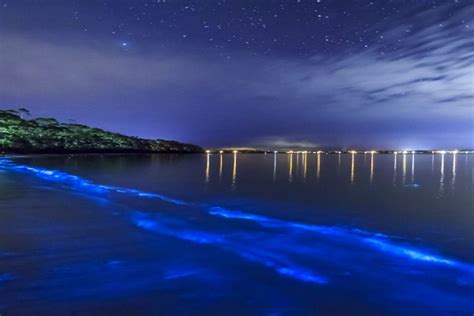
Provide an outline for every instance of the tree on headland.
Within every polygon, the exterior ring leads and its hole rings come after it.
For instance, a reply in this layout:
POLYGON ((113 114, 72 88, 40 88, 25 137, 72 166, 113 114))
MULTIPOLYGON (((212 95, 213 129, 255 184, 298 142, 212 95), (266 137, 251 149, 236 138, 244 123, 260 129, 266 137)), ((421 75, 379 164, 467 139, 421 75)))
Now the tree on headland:
POLYGON ((24 119, 24 116, 31 116, 31 111, 26 108, 23 107, 16 110, 13 109, 1 111, 4 113, 9 113, 15 115, 20 116, 21 119, 24 119))
POLYGON ((59 123, 56 119, 52 118, 37 118, 31 121, 37 124, 37 125, 44 126, 57 126, 59 123))
POLYGON ((15 115, 17 115, 18 117, 19 113, 17 110, 9 109, 10 110, 5 110, 1 112, 12 114, 15 115))
POLYGON ((18 114, 20 114, 20 116, 23 120, 24 118, 24 116, 31 116, 31 111, 29 109, 25 108, 19 108, 17 111, 18 114))

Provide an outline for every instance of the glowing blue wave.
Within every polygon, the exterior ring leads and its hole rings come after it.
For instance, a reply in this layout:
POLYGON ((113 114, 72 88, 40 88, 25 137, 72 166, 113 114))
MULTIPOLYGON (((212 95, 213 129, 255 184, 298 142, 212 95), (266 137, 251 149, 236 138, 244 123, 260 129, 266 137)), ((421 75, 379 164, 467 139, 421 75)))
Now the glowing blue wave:
POLYGON ((137 226, 146 230, 188 241, 199 244, 209 244, 231 252, 239 256, 244 259, 261 264, 273 270, 282 275, 301 281, 323 285, 329 283, 327 278, 316 274, 310 270, 291 263, 286 259, 282 258, 270 253, 249 247, 243 246, 229 240, 222 236, 194 230, 183 230, 173 229, 167 226, 159 225, 161 224, 143 212, 137 212, 132 215, 132 220, 137 226))
MULTIPOLYGON (((368 246, 380 252, 424 263, 461 268, 473 272, 474 268, 470 265, 429 253, 418 249, 395 244, 391 242, 388 236, 383 234, 370 232, 358 229, 348 229, 340 227, 315 225, 270 218, 261 215, 229 210, 218 206, 210 207, 204 204, 195 204, 159 194, 147 192, 135 189, 96 184, 89 180, 60 171, 15 164, 8 160, 0 159, 0 166, 12 170, 31 173, 46 180, 59 182, 83 190, 85 189, 96 193, 105 192, 111 192, 145 198, 155 198, 165 202, 180 206, 197 206, 206 210, 209 215, 222 217, 226 219, 251 221, 268 228, 287 229, 306 231, 358 243, 368 246)), ((184 240, 202 244, 218 244, 223 245, 223 241, 217 236, 194 231, 177 234, 169 234, 184 240)), ((251 254, 240 251, 239 255, 250 260, 259 261, 285 275, 298 275, 304 280, 303 274, 273 263, 254 258, 251 254)), ((135 221, 137 226, 149 230, 155 230, 159 227, 156 222, 145 219, 135 221)), ((311 280, 311 276, 305 279, 311 280)), ((161 231, 165 230, 161 227, 161 231)))
POLYGON ((348 238, 356 242, 363 242, 378 250, 389 253, 393 255, 402 256, 414 260, 442 265, 463 267, 465 268, 469 266, 449 259, 448 259, 421 251, 417 249, 393 244, 386 239, 387 236, 382 234, 374 234, 358 229, 348 229, 336 227, 324 226, 300 223, 269 218, 264 216, 236 211, 232 211, 219 207, 213 207, 209 209, 209 214, 223 217, 229 219, 236 219, 254 221, 265 227, 273 227, 289 229, 300 229, 309 231, 324 235, 328 235, 336 237, 348 238))
POLYGON ((170 280, 184 278, 192 276, 198 273, 199 271, 194 269, 188 270, 190 269, 186 270, 177 270, 169 271, 165 274, 164 279, 166 280, 170 280))
POLYGON ((14 280, 14 279, 13 275, 12 275, 8 273, 5 273, 1 274, 0 272, 0 285, 5 282, 9 281, 14 280))
POLYGON ((187 205, 191 204, 181 200, 175 199, 159 194, 146 192, 140 190, 113 186, 96 184, 89 180, 60 171, 15 164, 10 161, 5 159, 0 159, 0 166, 6 167, 13 170, 32 173, 41 178, 49 181, 53 181, 67 184, 76 187, 99 193, 100 192, 109 192, 125 194, 139 197, 160 199, 160 200, 177 205, 187 205))

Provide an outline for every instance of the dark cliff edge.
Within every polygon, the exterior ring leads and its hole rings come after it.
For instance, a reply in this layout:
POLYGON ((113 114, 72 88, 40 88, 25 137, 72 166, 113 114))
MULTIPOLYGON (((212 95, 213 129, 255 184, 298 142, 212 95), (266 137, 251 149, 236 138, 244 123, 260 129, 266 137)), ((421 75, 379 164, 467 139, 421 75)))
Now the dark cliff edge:
POLYGON ((0 152, 4 154, 57 154, 108 153, 198 153, 203 152, 202 148, 196 145, 179 143, 180 142, 159 139, 155 140, 142 139, 123 135, 79 124, 67 124, 59 122, 52 118, 39 118, 27 120, 21 117, 23 113, 13 110, 0 110, 0 152))

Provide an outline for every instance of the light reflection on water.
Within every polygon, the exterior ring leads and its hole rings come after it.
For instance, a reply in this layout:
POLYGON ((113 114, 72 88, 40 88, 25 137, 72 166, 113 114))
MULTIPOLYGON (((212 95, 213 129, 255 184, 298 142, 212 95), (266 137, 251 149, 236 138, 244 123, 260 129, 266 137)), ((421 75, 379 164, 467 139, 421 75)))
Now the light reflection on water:
POLYGON ((234 189, 236 188, 237 180, 237 153, 234 153, 233 156, 233 161, 232 178, 232 188, 234 189))
POLYGON ((374 155, 375 154, 371 153, 370 164, 370 183, 374 182, 373 181, 374 173, 374 155))
POLYGON ((289 164, 288 170, 288 174, 289 174, 288 178, 290 182, 292 182, 293 176, 293 153, 290 153, 288 156, 288 166, 289 164))
POLYGON ((407 157, 406 159, 407 154, 405 153, 403 153, 402 168, 403 169, 402 180, 403 185, 405 185, 406 181, 406 177, 407 161, 407 157))
POLYGON ((342 154, 340 153, 338 153, 338 173, 339 173, 341 165, 341 158, 342 154))
POLYGON ((321 160, 320 153, 317 153, 317 158, 316 156, 317 162, 317 170, 316 172, 317 176, 317 180, 319 180, 320 176, 321 164, 321 160))
MULTIPOLYGON (((156 246, 144 252, 161 253, 166 264, 173 265, 163 248, 166 243, 176 249, 184 249, 188 258, 207 257, 206 269, 228 281, 235 266, 241 279, 236 286, 244 291, 229 295, 215 281, 211 281, 227 299, 244 297, 246 292, 252 293, 266 307, 273 306, 274 299, 264 304, 264 297, 272 296, 268 292, 255 290, 263 284, 271 284, 282 292, 290 304, 296 306, 305 306, 302 314, 309 314, 311 304, 322 294, 313 288, 289 283, 298 281, 328 287, 334 301, 344 302, 344 297, 336 293, 359 292, 377 297, 381 306, 393 306, 393 300, 420 312, 435 311, 468 311, 472 305, 467 299, 473 292, 474 276, 470 229, 472 214, 472 162, 468 157, 457 164, 456 155, 410 155, 410 183, 406 186, 407 154, 403 155, 401 175, 397 165, 397 155, 370 154, 370 162, 365 166, 361 154, 341 155, 295 154, 296 165, 301 168, 294 173, 293 154, 256 155, 234 154, 221 154, 172 158, 107 158, 99 160, 95 158, 74 158, 70 161, 31 159, 25 165, 43 165, 45 169, 38 169, 40 179, 57 179, 54 185, 41 182, 41 186, 53 189, 50 194, 70 194, 68 183, 81 184, 72 188, 94 202, 97 195, 111 201, 100 206, 134 221, 137 226, 145 231, 191 243, 195 246, 159 241, 156 246), (379 282, 388 283, 395 293, 408 293, 411 298, 385 296, 377 291, 379 282), (265 273, 248 266, 249 262, 279 275, 288 281, 266 274, 264 279, 243 276, 265 273), (211 251, 215 247, 248 263, 231 259, 227 262, 226 255, 211 251), (445 177, 451 177, 451 185, 444 187, 445 177), (69 171, 57 174, 50 169, 69 171), (440 168, 432 171, 432 163, 440 168), (114 197, 122 194, 131 198, 114 197), (294 288, 302 290, 297 296, 294 288), (446 190, 451 194, 440 194, 446 190)), ((157 284, 179 280, 195 280, 198 276, 210 280, 202 266, 193 264, 188 260, 189 267, 185 269, 174 268, 157 274, 162 264, 152 264, 150 270, 130 264, 127 268, 143 270, 155 275, 149 282, 157 284)), ((11 275, 0 284, 14 284, 19 272, 0 262, 0 275, 11 275)), ((117 253, 122 247, 114 245, 115 229, 99 240, 106 244, 107 253, 117 253)), ((59 218, 54 208, 45 207, 41 214, 51 226, 59 218)), ((85 254, 98 247, 89 240, 77 247, 73 235, 69 241, 75 250, 84 249, 85 254)), ((93 236, 97 219, 90 222, 87 217, 76 224, 93 236)), ((108 267, 120 272, 129 258, 110 258, 108 267)), ((81 213, 88 209, 80 204, 71 204, 66 213, 81 213)), ((127 226, 119 228, 120 236, 132 238, 133 234, 127 226)), ((136 273, 134 269, 128 278, 120 280, 125 284, 136 282, 136 273)), ((54 240, 62 240, 57 235, 61 230, 55 229, 45 234, 54 240)), ((260 314, 253 304, 245 314, 260 314)), ((149 236, 136 243, 151 245, 149 236)), ((107 277, 107 273, 93 275, 100 280, 107 277)), ((361 299, 360 311, 369 308, 361 299)), ((98 298, 109 290, 101 287, 98 298)), ((143 289, 150 287, 149 283, 136 286, 143 289)), ((208 305, 213 301, 199 296, 208 305)), ((54 282, 64 282, 53 274, 54 282)), ((53 198, 40 201, 50 204, 53 198)), ((15 217, 23 213, 15 209, 15 217)), ((181 284, 175 289, 180 294, 181 284)), ((78 291, 85 285, 77 284, 78 291)), ((106 218, 114 223, 118 219, 106 218)), ((11 221, 8 226, 16 227, 11 221)))
POLYGON ((273 160, 273 181, 277 180, 276 179, 277 163, 277 153, 274 153, 273 160))
MULTIPOLYGON (((322 156, 320 152, 313 155, 306 153, 293 153, 283 154, 275 153, 272 155, 271 172, 271 177, 272 181, 282 180, 278 176, 277 170, 281 168, 281 159, 286 156, 287 163, 286 165, 288 182, 293 182, 295 176, 303 182, 307 179, 312 160, 314 159, 315 179, 319 180, 321 176, 322 162, 322 156)), ((401 176, 401 184, 406 185, 409 176, 409 184, 417 184, 415 170, 417 163, 417 154, 413 153, 409 154, 405 153, 402 154, 402 166, 400 174, 398 168, 398 153, 387 155, 370 153, 369 162, 367 169, 369 183, 373 183, 376 173, 377 160, 385 161, 386 158, 391 156, 393 160, 392 169, 392 184, 396 187, 398 176, 401 176)), ((226 154, 219 154, 217 159, 213 159, 213 154, 206 154, 205 169, 205 176, 204 181, 209 182, 213 176, 212 173, 213 164, 217 163, 218 167, 217 175, 219 179, 222 179, 224 170, 224 162, 226 159, 226 154)), ((356 173, 358 168, 365 168, 359 164, 362 155, 351 153, 349 159, 350 159, 349 174, 349 182, 354 184, 356 173)), ((446 154, 439 154, 439 171, 440 177, 438 182, 440 185, 439 192, 444 192, 446 154)), ((237 182, 238 158, 244 154, 233 153, 231 162, 232 186, 235 187, 237 182)), ((339 175, 339 171, 343 169, 342 162, 342 154, 335 155, 326 155, 330 161, 336 159, 336 164, 334 167, 336 175, 339 175)), ((451 184, 455 185, 456 179, 456 172, 457 154, 451 154, 451 168, 450 172, 451 180, 451 184)), ((434 169, 436 159, 436 155, 423 155, 430 158, 432 171, 432 176, 435 174, 434 169)), ((363 179, 364 170, 361 170, 361 179, 363 179)), ((327 173, 333 173, 330 169, 327 173)))
POLYGON ((394 156, 393 161, 394 161, 393 166, 393 185, 396 186, 396 182, 397 168, 397 157, 398 153, 396 152, 392 155, 394 156))
POLYGON ((440 196, 444 195, 444 171, 445 157, 445 153, 441 154, 440 175, 440 179, 439 184, 440 182, 439 190, 439 194, 440 196))
POLYGON ((219 158, 219 178, 221 181, 223 169, 223 155, 224 154, 220 153, 219 158))
POLYGON ((456 164, 457 154, 453 154, 452 159, 452 186, 454 187, 456 175, 456 164))
POLYGON ((303 165, 303 181, 307 180, 306 179, 307 169, 307 153, 303 153, 302 155, 303 165))
POLYGON ((355 169, 355 155, 353 152, 351 155, 351 172, 350 181, 352 185, 354 183, 355 169))
MULTIPOLYGON (((345 154, 323 155, 319 152, 314 154, 308 153, 275 153, 267 156, 272 157, 269 167, 272 183, 280 183, 282 172, 287 174, 286 180, 290 183, 295 181, 304 183, 308 180, 312 183, 319 183, 323 172, 323 160, 327 169, 325 179, 330 175, 334 179, 342 179, 340 171, 349 168, 349 177, 347 181, 354 185, 356 181, 356 173, 361 184, 365 183, 372 184, 378 179, 382 183, 387 183, 386 172, 387 168, 386 161, 392 159, 391 183, 393 187, 419 187, 419 180, 427 177, 426 167, 428 160, 431 167, 430 178, 435 176, 435 166, 438 165, 439 177, 437 181, 438 185, 437 196, 444 196, 446 192, 446 158, 451 158, 449 170, 449 190, 454 192, 456 183, 458 154, 425 155, 406 152, 402 153, 401 167, 399 170, 399 153, 388 155, 371 153, 367 154, 359 154, 355 153, 345 154), (422 164, 423 176, 417 177, 416 170, 418 163, 422 164), (349 165, 342 163, 349 158, 349 165), (286 160, 286 165, 282 164, 282 160, 286 160), (378 174, 378 164, 380 164, 380 169, 378 174), (364 165, 367 157, 367 166, 364 165)), ((225 168, 226 154, 219 154, 219 156, 207 155, 204 167, 205 174, 204 183, 213 182, 217 177, 222 181, 225 168), (211 170, 216 167, 215 175, 211 170)), ((244 154, 232 154, 231 166, 231 189, 236 190, 237 184, 239 157, 248 157, 244 154)), ((465 165, 469 163, 468 155, 466 155, 465 165)))
POLYGON ((206 183, 209 182, 210 174, 210 154, 207 154, 206 157, 206 167, 205 174, 206 176, 205 181, 206 183))

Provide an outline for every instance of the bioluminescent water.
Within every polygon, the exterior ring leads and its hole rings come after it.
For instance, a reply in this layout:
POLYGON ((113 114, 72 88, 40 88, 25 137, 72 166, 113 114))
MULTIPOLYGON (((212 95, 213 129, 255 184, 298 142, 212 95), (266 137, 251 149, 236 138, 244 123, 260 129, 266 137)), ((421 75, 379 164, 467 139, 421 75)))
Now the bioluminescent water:
POLYGON ((474 218, 472 169, 474 159, 468 155, 404 155, 402 159, 389 155, 317 155, 309 154, 225 155, 184 155, 39 157, 1 159, 0 167, 0 313, 106 313, 129 314, 137 310, 150 314, 302 315, 369 314, 465 314, 474 311, 474 236, 471 229, 474 218))

